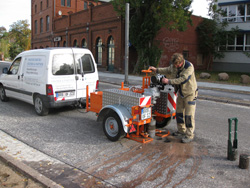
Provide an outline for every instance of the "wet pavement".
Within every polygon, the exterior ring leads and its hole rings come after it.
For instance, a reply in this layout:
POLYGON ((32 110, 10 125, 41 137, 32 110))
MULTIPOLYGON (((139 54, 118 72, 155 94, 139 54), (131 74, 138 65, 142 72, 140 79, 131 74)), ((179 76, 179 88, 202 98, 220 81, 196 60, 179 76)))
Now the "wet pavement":
POLYGON ((201 145, 195 142, 188 144, 184 144, 180 143, 180 138, 176 138, 171 136, 167 137, 172 141, 165 144, 164 139, 160 140, 155 139, 153 142, 146 144, 140 144, 131 140, 121 141, 121 149, 117 152, 101 154, 103 152, 97 152, 100 154, 91 159, 82 163, 75 164, 74 166, 64 163, 48 156, 28 146, 0 131, 1 140, 2 143, 8 143, 6 147, 1 149, 0 156, 6 158, 12 158, 10 161, 14 160, 16 162, 23 163, 20 168, 25 168, 27 173, 28 173, 44 185, 50 187, 67 187, 71 188, 84 187, 176 187, 180 184, 196 175, 202 161, 202 157, 208 155, 208 151, 201 145), (177 174, 182 168, 190 168, 190 171, 179 178, 177 174), (189 163, 187 167, 187 162, 189 163))

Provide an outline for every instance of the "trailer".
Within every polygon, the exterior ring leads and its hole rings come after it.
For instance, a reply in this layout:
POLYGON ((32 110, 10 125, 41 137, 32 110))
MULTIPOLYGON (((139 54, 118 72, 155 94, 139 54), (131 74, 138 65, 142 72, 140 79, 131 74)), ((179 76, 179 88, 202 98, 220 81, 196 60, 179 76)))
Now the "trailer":
POLYGON ((176 94, 172 86, 164 85, 161 82, 163 75, 149 76, 148 75, 152 70, 143 70, 141 71, 147 75, 142 78, 142 86, 124 87, 123 81, 121 84, 121 88, 117 89, 108 89, 101 91, 93 92, 89 94, 88 87, 86 93, 86 111, 96 112, 97 116, 97 121, 102 121, 103 130, 108 139, 112 141, 116 141, 123 137, 124 137, 143 143, 152 142, 155 136, 164 137, 168 136, 170 132, 165 130, 155 129, 158 128, 162 128, 166 126, 170 123, 171 119, 175 118, 176 112, 176 94))

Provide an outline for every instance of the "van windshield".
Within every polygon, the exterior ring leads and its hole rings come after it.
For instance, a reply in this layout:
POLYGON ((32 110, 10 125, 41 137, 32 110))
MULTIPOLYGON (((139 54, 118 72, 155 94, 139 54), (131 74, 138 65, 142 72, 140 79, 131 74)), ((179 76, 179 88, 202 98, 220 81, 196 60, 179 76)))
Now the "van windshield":
POLYGON ((55 75, 70 75, 74 74, 74 59, 72 54, 58 54, 53 56, 52 70, 52 74, 55 75))

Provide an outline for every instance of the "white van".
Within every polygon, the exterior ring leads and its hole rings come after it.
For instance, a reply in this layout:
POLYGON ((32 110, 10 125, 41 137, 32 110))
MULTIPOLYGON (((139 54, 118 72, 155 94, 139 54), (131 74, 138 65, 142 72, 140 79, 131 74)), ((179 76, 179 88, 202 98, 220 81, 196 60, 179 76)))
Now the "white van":
POLYGON ((36 113, 42 116, 48 114, 49 108, 53 108, 85 102, 86 98, 86 86, 89 85, 89 92, 95 92, 98 88, 99 78, 96 64, 92 54, 88 49, 76 48, 48 48, 44 49, 31 50, 20 53, 14 60, 10 68, 4 68, 0 80, 0 97, 1 101, 7 101, 9 96, 34 105, 36 113))

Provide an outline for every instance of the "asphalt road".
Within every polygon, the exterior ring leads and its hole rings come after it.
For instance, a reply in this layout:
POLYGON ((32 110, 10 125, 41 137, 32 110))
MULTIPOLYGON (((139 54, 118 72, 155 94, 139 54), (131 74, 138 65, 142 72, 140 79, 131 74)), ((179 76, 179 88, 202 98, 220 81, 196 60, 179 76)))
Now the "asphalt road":
MULTIPOLYGON (((241 188, 249 187, 250 183, 250 170, 243 170, 238 167, 239 161, 227 161, 228 118, 235 117, 239 118, 238 133, 238 154, 244 153, 250 154, 250 143, 249 139, 250 131, 250 107, 220 103, 204 100, 198 100, 197 104, 196 119, 196 136, 194 142, 189 144, 182 144, 179 139, 174 138, 170 136, 171 143, 166 143, 161 140, 155 140, 148 144, 141 144, 131 140, 126 139, 116 142, 110 142, 105 136, 102 130, 102 124, 97 122, 95 114, 91 112, 85 114, 83 109, 78 109, 73 107, 69 107, 53 110, 48 116, 42 117, 37 116, 32 106, 12 98, 9 102, 0 104, 0 129, 17 139, 55 159, 61 162, 62 164, 57 164, 46 168, 44 164, 48 164, 48 161, 40 160, 33 156, 25 158, 22 160, 46 176, 66 187, 81 187, 80 179, 85 182, 84 187, 88 187, 92 186, 95 180, 95 187, 191 187, 223 187, 230 188, 237 187, 241 188), (79 177, 70 182, 71 173, 64 168, 62 170, 63 163, 86 174, 86 177, 79 177)), ((172 132, 176 130, 176 125, 174 120, 167 128, 172 132)), ((108 84, 100 83, 100 89, 107 88, 116 86, 108 84)))
POLYGON ((221 97, 233 100, 241 100, 246 102, 250 102, 250 97, 249 93, 238 93, 227 91, 228 92, 217 90, 203 89, 199 89, 199 94, 202 95, 207 95, 215 97, 221 97))
POLYGON ((244 92, 229 90, 222 90, 218 89, 218 90, 206 88, 199 87, 199 98, 202 99, 213 101, 228 103, 232 104, 236 104, 250 107, 250 93, 248 92, 244 92))

